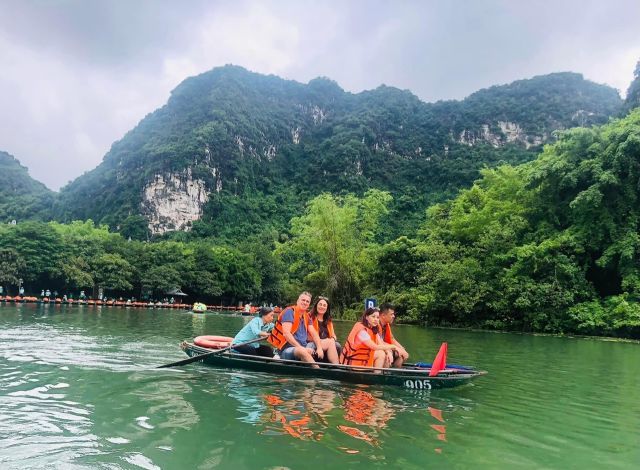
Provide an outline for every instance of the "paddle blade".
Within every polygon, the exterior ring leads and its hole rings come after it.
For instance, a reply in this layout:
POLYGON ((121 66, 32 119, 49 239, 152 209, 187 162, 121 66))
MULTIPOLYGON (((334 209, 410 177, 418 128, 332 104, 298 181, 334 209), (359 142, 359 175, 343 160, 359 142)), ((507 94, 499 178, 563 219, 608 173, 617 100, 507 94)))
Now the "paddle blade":
POLYGON ((435 376, 442 370, 446 369, 447 342, 443 342, 441 346, 437 355, 433 362, 429 375, 430 377, 435 376))

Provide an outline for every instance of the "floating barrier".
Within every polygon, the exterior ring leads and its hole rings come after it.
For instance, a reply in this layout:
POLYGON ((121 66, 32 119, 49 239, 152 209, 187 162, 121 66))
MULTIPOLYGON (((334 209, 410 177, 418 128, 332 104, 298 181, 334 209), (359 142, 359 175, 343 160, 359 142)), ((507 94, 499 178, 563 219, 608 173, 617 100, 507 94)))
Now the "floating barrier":
MULTIPOLYGON (((112 307, 110 306, 129 308, 158 308, 177 309, 192 310, 193 304, 152 302, 108 300, 85 299, 87 300, 71 299, 64 300, 61 298, 39 298, 31 296, 0 296, 0 303, 32 303, 48 305, 50 304, 57 305, 82 306, 103 306, 112 307)), ((243 311, 243 307, 239 306, 206 305, 206 310, 211 312, 220 311, 225 311, 238 312, 243 311)))

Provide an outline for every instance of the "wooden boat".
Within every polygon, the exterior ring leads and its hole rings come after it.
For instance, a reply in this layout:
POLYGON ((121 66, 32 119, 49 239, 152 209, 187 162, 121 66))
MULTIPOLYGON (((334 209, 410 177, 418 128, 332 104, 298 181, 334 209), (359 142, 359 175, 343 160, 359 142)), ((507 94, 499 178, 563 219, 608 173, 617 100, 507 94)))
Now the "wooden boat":
POLYGON ((192 311, 195 313, 203 313, 207 311, 207 306, 203 303, 201 303, 197 302, 193 304, 192 311))
MULTIPOLYGON (((387 385, 410 389, 425 390, 456 387, 465 384, 486 373, 467 366, 451 367, 439 372, 437 376, 429 377, 430 369, 419 367, 413 364, 407 364, 401 368, 376 369, 372 368, 358 368, 337 364, 318 363, 319 368, 312 368, 308 364, 298 361, 237 354, 230 351, 226 351, 219 354, 210 354, 201 361, 207 365, 215 367, 247 370, 285 375, 322 378, 359 384, 376 385, 387 385)), ((191 357, 214 351, 185 341, 179 346, 191 357)))

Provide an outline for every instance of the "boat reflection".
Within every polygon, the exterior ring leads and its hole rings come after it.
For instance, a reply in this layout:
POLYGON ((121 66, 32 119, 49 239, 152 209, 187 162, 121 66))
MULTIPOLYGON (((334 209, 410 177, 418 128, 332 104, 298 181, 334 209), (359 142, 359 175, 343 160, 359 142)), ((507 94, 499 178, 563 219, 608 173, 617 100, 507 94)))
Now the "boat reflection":
MULTIPOLYGON (((257 382, 252 377, 232 377, 229 389, 230 394, 239 401, 240 420, 258 427, 257 432, 264 435, 287 435, 295 439, 320 441, 325 438, 345 442, 338 435, 345 435, 376 447, 380 447, 384 431, 393 421, 398 413, 418 407, 423 409, 425 418, 424 429, 436 430, 436 439, 446 442, 446 430, 441 410, 430 405, 423 395, 420 400, 396 400, 392 397, 385 397, 383 391, 362 387, 337 386, 323 381, 304 381, 283 379, 266 384, 257 382)), ((342 447, 337 447, 348 452, 353 450, 342 447)))

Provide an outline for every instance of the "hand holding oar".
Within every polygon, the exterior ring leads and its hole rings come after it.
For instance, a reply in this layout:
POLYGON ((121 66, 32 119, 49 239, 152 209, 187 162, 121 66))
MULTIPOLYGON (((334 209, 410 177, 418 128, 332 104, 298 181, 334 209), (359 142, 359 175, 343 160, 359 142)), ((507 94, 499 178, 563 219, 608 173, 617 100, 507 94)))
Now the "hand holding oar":
POLYGON ((179 361, 162 365, 156 367, 158 368, 165 368, 185 365, 190 363, 199 361, 207 357, 220 354, 233 348, 251 344, 266 339, 265 337, 260 337, 246 342, 229 346, 221 349, 206 353, 198 355, 179 361))

